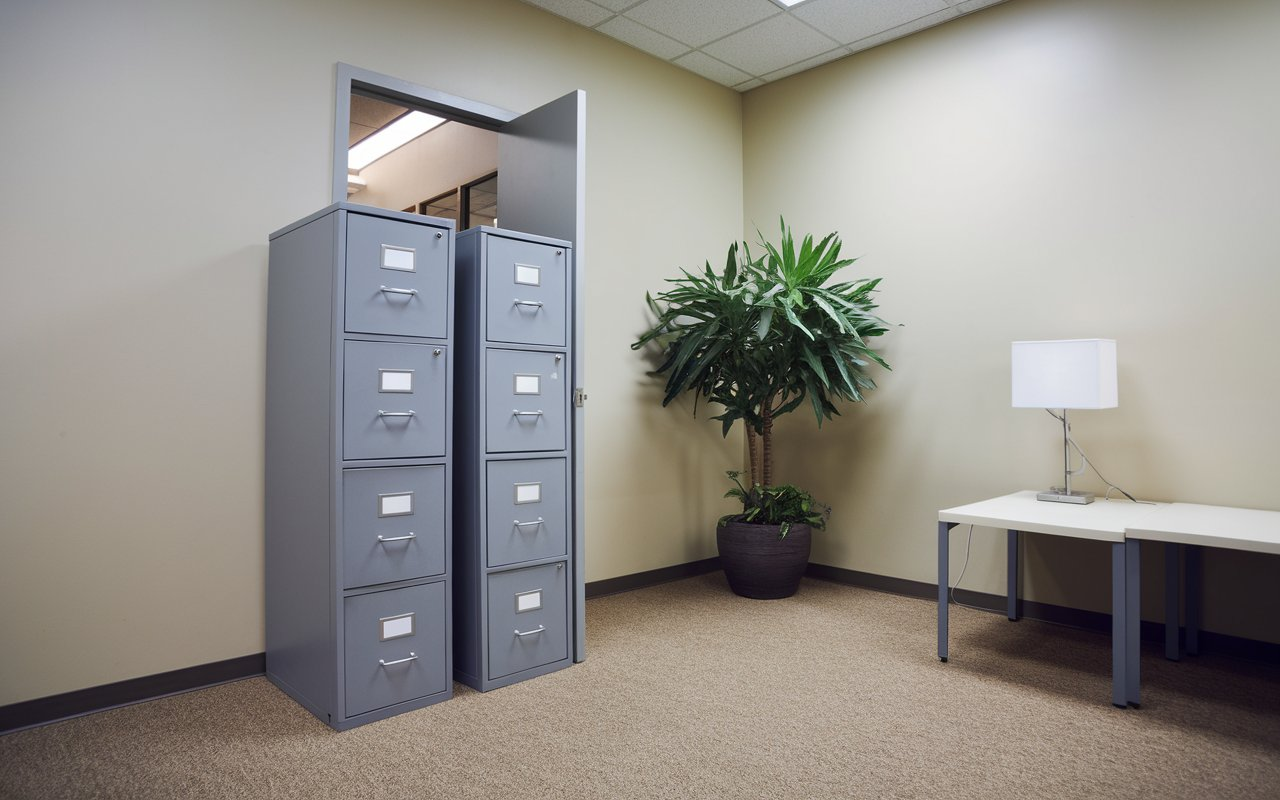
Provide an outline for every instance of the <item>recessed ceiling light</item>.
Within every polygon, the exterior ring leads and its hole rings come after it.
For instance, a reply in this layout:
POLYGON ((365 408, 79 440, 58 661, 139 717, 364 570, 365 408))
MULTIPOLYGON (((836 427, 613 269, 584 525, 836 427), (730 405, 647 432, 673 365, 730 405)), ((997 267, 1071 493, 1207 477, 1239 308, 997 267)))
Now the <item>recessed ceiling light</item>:
POLYGON ((807 0, 772 0, 777 4, 785 8, 790 8, 799 4, 807 0))
POLYGON ((399 118, 384 128, 367 137, 349 149, 348 162, 348 169, 361 170, 370 164, 427 132, 446 121, 442 118, 418 111, 414 111, 399 118))

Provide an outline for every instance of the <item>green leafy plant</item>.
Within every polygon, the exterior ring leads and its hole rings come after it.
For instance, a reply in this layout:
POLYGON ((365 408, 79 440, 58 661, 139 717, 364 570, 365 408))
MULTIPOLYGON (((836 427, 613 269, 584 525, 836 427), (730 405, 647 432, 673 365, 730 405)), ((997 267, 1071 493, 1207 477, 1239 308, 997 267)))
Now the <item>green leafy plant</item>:
POLYGON ((727 474, 735 486, 723 496, 738 498, 743 506, 743 513, 723 516, 718 523, 721 527, 735 520, 751 523, 780 526, 779 538, 785 538, 793 524, 802 523, 817 529, 824 529, 830 512, 829 507, 815 501, 809 493, 792 485, 764 486, 755 483, 748 489, 741 483, 739 471, 728 471, 727 474))
POLYGON ((809 402, 819 423, 837 413, 836 400, 859 401, 876 385, 866 371, 872 363, 890 368, 868 341, 887 332, 889 326, 873 312, 878 307, 872 298, 880 278, 831 282, 836 273, 854 261, 840 258, 841 242, 835 232, 816 242, 806 235, 799 246, 784 220, 780 220, 782 237, 777 247, 761 239, 762 255, 754 259, 744 243, 740 262, 738 242, 729 247, 724 269, 717 274, 708 262, 700 274, 681 269, 683 276, 667 280, 673 287, 646 299, 656 322, 631 345, 634 350, 653 342, 662 348, 663 359, 653 374, 666 376, 664 406, 686 391, 695 393, 694 414, 699 397, 723 405, 724 411, 712 418, 721 420, 725 437, 739 418, 746 424, 751 485, 771 486, 773 474, 773 420, 809 402))

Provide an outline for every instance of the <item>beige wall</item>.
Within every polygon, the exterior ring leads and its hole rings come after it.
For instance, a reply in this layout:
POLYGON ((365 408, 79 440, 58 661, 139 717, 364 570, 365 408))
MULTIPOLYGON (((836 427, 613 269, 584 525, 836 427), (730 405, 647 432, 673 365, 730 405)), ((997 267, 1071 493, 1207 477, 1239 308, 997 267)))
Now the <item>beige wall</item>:
POLYGON ((367 166, 358 175, 367 182, 367 187, 347 198, 350 202, 397 210, 408 208, 496 171, 498 162, 498 133, 459 123, 446 123, 367 166))
MULTIPOLYGON (((745 223, 772 233, 779 212, 806 232, 840 231, 861 275, 883 276, 882 314, 903 325, 883 339, 892 366, 869 402, 818 431, 812 419, 794 415, 783 429, 779 473, 836 506, 830 530, 816 540, 815 562, 925 582, 935 581, 936 509, 1061 480, 1061 429, 1043 412, 1009 407, 1009 342, 1018 339, 1110 337, 1119 341, 1120 408, 1075 413, 1075 436, 1108 478, 1140 497, 1279 509, 1280 429, 1274 408, 1280 385, 1274 305, 1280 297, 1280 261, 1277 257, 1280 114, 1274 82, 1280 71, 1280 4, 1263 0, 1222 3, 1090 0, 1018 0, 751 92, 744 97, 745 223)), ((1273 591, 1277 557, 1212 552, 1207 555, 1205 629, 1280 642, 1280 595, 1273 591)), ((1106 611, 1110 600, 1106 547, 1031 536, 1024 594, 1042 601, 1106 611)), ((1004 539, 987 530, 975 536, 964 588, 1002 594, 1004 589, 1004 539)), ((1156 547, 1144 557, 1144 616, 1159 618, 1161 573, 1156 547)), ((953 581, 964 560, 963 528, 953 535, 953 581)), ((1082 488, 1102 488, 1091 474, 1082 488)))
MULTIPOLYGON (((771 231, 778 212, 806 231, 840 230, 864 273, 884 276, 883 314, 904 325, 884 340, 894 370, 871 399, 821 431, 800 415, 784 424, 779 471, 837 506, 813 560, 880 574, 932 582, 936 508, 1055 480, 1055 425, 1043 413, 1008 408, 1008 342, 1020 338, 1110 336, 1120 340, 1121 408, 1077 414, 1076 436, 1112 480, 1143 496, 1274 508, 1280 437, 1270 406, 1280 384, 1268 313, 1280 293, 1274 243, 1280 114, 1273 92, 1280 7, 1268 2, 1193 3, 1018 0, 745 95, 738 95, 513 0, 152 4, 146 2, 0 4, 0 146, 10 155, 0 210, 0 643, 0 705, 262 651, 262 403, 267 233, 329 203, 334 62, 341 61, 519 112, 579 88, 587 90, 588 427, 587 580, 598 580, 713 556, 712 520, 725 510, 721 471, 738 460, 738 440, 722 441, 716 424, 658 404, 660 394, 628 344, 645 323, 640 298, 680 266, 718 258, 743 226, 771 231)), ((1207 628, 1278 641, 1273 559, 1210 554, 1207 628)), ((1033 542, 1026 591, 1034 599, 1105 609, 1105 553, 1070 542, 1033 542)), ((1003 544, 988 531, 976 538, 964 587, 1001 592, 1003 544)), ((1147 581, 1149 617, 1158 606, 1158 581, 1147 581)))
POLYGON ((588 419, 587 579, 597 580, 714 555, 714 539, 706 519, 721 512, 721 469, 737 457, 737 447, 675 409, 663 409, 628 345, 643 324, 643 294, 674 269, 720 251, 741 228, 742 186, 739 95, 514 0, 320 2, 100 3, 0 3, 0 96, 7 120, 0 130, 7 185, 0 202, 0 375, 0 705, 263 651, 262 466, 265 291, 268 233, 329 203, 335 62, 341 61, 513 111, 526 111, 578 88, 587 90, 588 419))

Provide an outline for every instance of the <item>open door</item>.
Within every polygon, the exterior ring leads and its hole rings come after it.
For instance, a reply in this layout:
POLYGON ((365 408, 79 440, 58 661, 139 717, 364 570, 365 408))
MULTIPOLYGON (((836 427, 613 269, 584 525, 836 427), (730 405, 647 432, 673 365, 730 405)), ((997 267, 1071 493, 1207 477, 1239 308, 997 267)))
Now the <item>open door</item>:
POLYGON ((572 361, 573 420, 571 430, 574 469, 572 494, 571 529, 574 552, 572 577, 574 618, 573 657, 578 663, 585 659, 584 437, 584 334, 585 312, 584 294, 585 168, 585 92, 578 90, 502 124, 499 130, 499 163, 498 172, 499 224, 504 228, 567 240, 573 243, 571 290, 573 356, 572 361))

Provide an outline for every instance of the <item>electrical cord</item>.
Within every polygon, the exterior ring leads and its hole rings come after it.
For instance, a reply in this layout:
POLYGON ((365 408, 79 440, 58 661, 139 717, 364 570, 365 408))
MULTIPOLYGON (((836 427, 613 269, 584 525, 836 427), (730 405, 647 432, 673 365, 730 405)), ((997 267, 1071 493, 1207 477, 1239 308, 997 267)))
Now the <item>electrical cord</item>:
POLYGON ((961 572, 954 585, 950 587, 949 591, 950 603, 979 611, 987 611, 990 609, 985 609, 980 607, 962 603, 955 599, 955 592, 959 587, 969 562, 970 548, 974 526, 970 523, 966 542, 965 557, 961 572))

